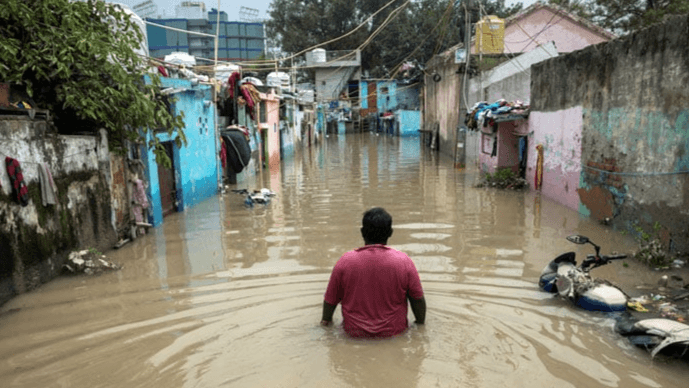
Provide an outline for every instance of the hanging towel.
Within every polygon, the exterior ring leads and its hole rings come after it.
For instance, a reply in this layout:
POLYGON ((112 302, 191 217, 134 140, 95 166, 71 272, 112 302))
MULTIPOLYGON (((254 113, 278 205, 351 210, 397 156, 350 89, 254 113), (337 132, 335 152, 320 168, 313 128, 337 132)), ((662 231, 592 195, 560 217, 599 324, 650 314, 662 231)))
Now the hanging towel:
POLYGON ((29 202, 28 191, 24 179, 20 165, 18 161, 10 157, 6 157, 5 161, 6 165, 6 169, 10 178, 11 183, 13 190, 13 192, 21 206, 27 206, 29 202))
POLYGON ((41 189, 41 193, 43 206, 52 205, 57 204, 57 188, 54 182, 51 172, 46 164, 39 164, 39 176, 41 189))
POLYGON ((543 172, 544 154, 543 145, 539 143, 536 147, 537 153, 537 159, 535 175, 534 188, 537 189, 541 189, 543 177, 543 172))

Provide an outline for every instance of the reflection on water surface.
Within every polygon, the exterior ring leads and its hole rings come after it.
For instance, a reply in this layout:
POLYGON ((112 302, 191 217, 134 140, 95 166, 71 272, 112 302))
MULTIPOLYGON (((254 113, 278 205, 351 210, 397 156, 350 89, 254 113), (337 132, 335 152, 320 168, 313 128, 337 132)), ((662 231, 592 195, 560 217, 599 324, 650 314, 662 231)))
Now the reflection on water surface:
MULTIPOLYGON (((3 306, 0 325, 0 379, 6 387, 221 387, 415 387, 500 386, 571 387, 685 387, 688 365, 672 361, 651 363, 646 353, 633 348, 612 333, 612 320, 604 315, 583 312, 537 290, 536 281, 543 266, 557 254, 569 250, 586 253, 562 238, 572 232, 592 236, 605 248, 626 251, 634 245, 626 238, 532 193, 502 192, 473 188, 476 172, 453 170, 451 162, 418 147, 418 139, 400 139, 368 134, 325 138, 325 143, 285 160, 281 170, 265 173, 263 182, 237 188, 267 187, 279 194, 268 206, 244 207, 242 197, 232 193, 203 202, 189 211, 167 217, 164 224, 145 237, 108 254, 126 267, 120 272, 91 278, 60 278, 3 306), (348 339, 338 327, 324 329, 318 326, 323 295, 330 270, 342 253, 362 245, 359 229, 362 212, 373 206, 383 206, 394 216, 392 246, 407 252, 419 268, 429 307, 427 323, 390 340, 366 341, 348 339)), ((596 273, 628 288, 639 268, 633 261, 628 268, 609 265, 596 273)), ((338 307, 336 323, 342 322, 338 307)))

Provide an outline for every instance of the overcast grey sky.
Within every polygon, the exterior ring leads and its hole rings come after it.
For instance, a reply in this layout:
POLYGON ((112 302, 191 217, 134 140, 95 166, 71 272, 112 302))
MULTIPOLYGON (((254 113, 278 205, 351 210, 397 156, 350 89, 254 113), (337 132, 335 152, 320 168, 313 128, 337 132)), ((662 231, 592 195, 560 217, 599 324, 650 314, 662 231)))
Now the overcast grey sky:
MULTIPOLYGON (((242 6, 249 8, 258 9, 260 18, 268 18, 268 9, 272 0, 220 0, 220 10, 226 12, 230 21, 239 21, 239 11, 242 6)), ((200 1, 198 0, 153 0, 158 8, 158 13, 163 18, 175 18, 175 7, 183 1, 200 1)), ((133 8, 134 5, 141 3, 146 0, 111 0, 111 2, 125 4, 133 8)), ((218 8, 218 0, 202 0, 208 11, 212 8, 218 8)))
MULTIPOLYGON (((230 21, 239 21, 239 11, 242 6, 249 8, 258 9, 260 18, 268 18, 268 11, 272 0, 220 0, 220 10, 226 12, 230 21)), ((173 18, 175 15, 175 7, 184 0, 153 0, 158 7, 158 13, 164 18, 173 18)), ((131 7, 146 0, 114 0, 111 2, 116 2, 123 3, 131 7)), ((507 0, 505 4, 510 5, 519 2, 523 3, 525 7, 535 2, 537 0, 507 0)), ((206 0, 205 3, 207 10, 218 7, 218 0, 206 0)), ((198 0, 190 0, 193 1, 200 1, 198 0)))

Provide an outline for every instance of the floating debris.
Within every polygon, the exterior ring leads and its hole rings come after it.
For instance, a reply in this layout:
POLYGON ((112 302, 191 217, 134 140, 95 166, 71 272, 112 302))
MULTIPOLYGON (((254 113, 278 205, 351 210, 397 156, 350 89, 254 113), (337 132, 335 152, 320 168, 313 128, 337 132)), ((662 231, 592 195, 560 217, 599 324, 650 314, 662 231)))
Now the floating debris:
POLYGON ((253 207, 255 203, 267 205, 272 197, 276 196, 277 194, 266 188, 250 192, 246 189, 242 189, 232 190, 232 192, 243 195, 247 195, 244 202, 247 207, 253 207))
POLYGON ((648 309, 645 308, 640 301, 633 301, 635 302, 630 301, 628 303, 627 301, 627 306, 632 309, 639 312, 648 312, 648 309))
POLYGON ((99 274, 106 271, 117 270, 122 268, 120 265, 108 260, 106 256, 94 250, 83 250, 81 251, 75 251, 70 254, 63 268, 70 273, 83 273, 89 275, 99 274))
POLYGON ((658 282, 658 286, 665 287, 675 289, 682 289, 685 285, 684 280, 681 276, 675 275, 662 275, 658 282))
POLYGON ((131 241, 128 239, 122 239, 118 241, 114 247, 116 249, 118 249, 127 244, 127 243, 131 241))

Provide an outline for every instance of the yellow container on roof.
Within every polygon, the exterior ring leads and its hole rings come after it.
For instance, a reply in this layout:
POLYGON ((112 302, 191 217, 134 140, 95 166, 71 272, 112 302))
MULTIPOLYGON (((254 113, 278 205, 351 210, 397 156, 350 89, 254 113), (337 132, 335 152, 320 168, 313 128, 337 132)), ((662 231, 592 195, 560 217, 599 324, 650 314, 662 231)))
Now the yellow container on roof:
POLYGON ((487 15, 476 23, 475 47, 476 53, 493 54, 499 54, 504 52, 504 20, 494 15, 487 15))

